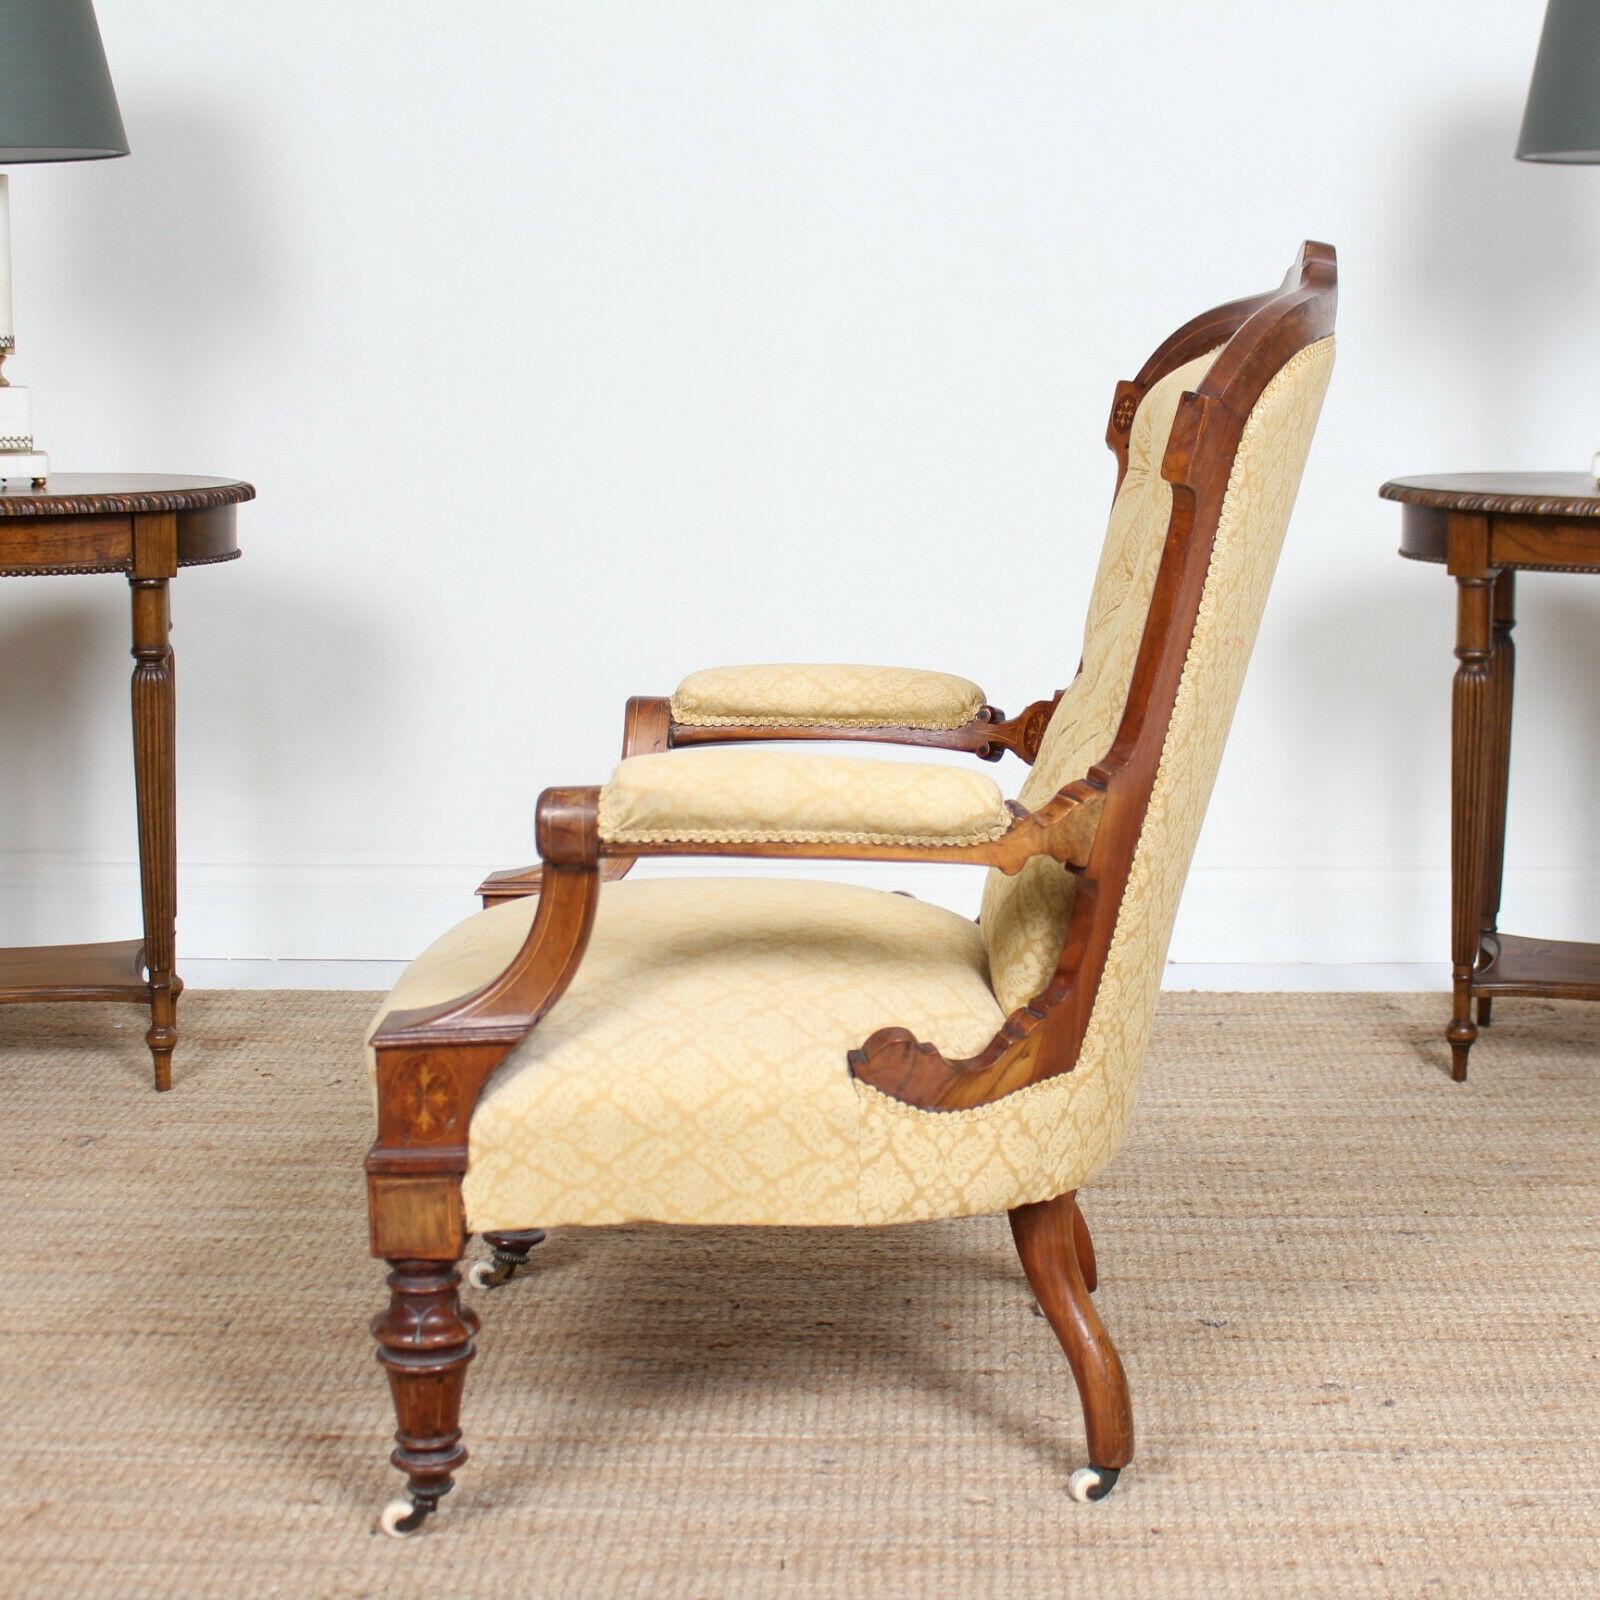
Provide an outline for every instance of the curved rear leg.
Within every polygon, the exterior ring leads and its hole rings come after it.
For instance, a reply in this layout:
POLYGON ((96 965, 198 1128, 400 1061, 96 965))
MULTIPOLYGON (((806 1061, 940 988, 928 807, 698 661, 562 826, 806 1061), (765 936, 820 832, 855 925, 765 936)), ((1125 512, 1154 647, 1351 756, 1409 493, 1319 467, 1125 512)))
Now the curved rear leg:
POLYGON ((1097 1266, 1094 1245, 1085 1219, 1074 1197, 1072 1201, 1073 1239, 1080 1269, 1087 1290, 1092 1293, 1098 1288, 1097 1266))
POLYGON ((1129 1391, 1121 1361, 1092 1303, 1076 1240, 1083 1225, 1072 1193, 1010 1210, 1009 1218, 1018 1253, 1034 1294, 1062 1345, 1076 1381, 1083 1410, 1091 1465, 1073 1473, 1069 1488, 1076 1499, 1101 1499, 1110 1492, 1133 1453, 1133 1426, 1129 1391))

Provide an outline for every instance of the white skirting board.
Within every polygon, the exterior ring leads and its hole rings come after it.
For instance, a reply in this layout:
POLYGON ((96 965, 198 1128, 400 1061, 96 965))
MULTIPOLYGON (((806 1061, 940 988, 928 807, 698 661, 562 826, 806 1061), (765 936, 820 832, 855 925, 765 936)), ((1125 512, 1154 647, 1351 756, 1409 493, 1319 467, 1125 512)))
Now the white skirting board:
MULTIPOLYGON (((1342 965, 1310 964, 1286 965, 1168 964, 1163 985, 1166 990, 1222 992, 1408 992, 1449 989, 1449 973, 1443 964, 1342 965)), ((195 958, 179 962, 187 988, 194 991, 217 989, 362 990, 388 992, 404 968, 404 962, 321 960, 236 960, 195 958)))
MULTIPOLYGON (((1191 875, 1169 955, 1174 986, 1213 988, 1418 988, 1442 982, 1448 942, 1448 871, 1442 862, 1435 867, 1275 870, 1198 865, 1191 875)), ((190 859, 179 864, 179 963, 193 982, 208 982, 206 962, 373 963, 373 985, 477 907, 471 891, 489 869, 522 863, 511 853, 483 860, 254 863, 190 859)), ((0 945, 126 939, 140 927, 137 870, 132 860, 54 857, 0 852, 0 945)), ((640 876, 794 875, 901 889, 970 917, 978 912, 982 870, 927 865, 659 860, 635 869, 640 876)), ((1509 868, 1502 926, 1551 938, 1600 938, 1600 871, 1509 868)))

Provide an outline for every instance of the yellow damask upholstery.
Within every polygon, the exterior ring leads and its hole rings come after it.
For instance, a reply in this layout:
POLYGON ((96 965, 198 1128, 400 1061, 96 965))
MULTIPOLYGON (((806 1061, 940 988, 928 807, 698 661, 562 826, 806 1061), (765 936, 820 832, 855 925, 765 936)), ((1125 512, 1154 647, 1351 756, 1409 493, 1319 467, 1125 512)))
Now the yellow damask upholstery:
POLYGON ((1072 1071, 971 1111, 929 1114, 865 1089, 862 1140, 863 1220, 887 1222, 996 1210, 1052 1197, 1081 1186, 1116 1153, 1131 1113, 1177 908, 1220 761, 1333 365, 1332 337, 1300 350, 1268 384, 1246 424, 1227 489, 1197 619, 1111 945, 1077 1064, 1072 1071), (948 1181, 958 1162, 969 1176, 957 1185, 948 1181))
POLYGON ((1330 337, 1299 352, 1267 385, 1246 426, 1229 481, 1197 620, 1108 957, 1077 1064, 1072 1071, 970 1112, 921 1112, 868 1089, 863 1091, 862 1169, 863 1221, 902 1221, 1004 1208, 1052 1197, 1082 1185, 1112 1157, 1131 1113, 1177 907, 1218 768, 1333 363, 1334 343, 1330 337), (951 1185, 948 1174, 959 1160, 973 1176, 951 1185))
MULTIPOLYGON (((992 1212, 1077 1190, 1113 1156, 1130 1116, 1172 926, 1334 359, 1331 337, 1300 351, 1268 384, 1248 421, 1230 477, 1199 611, 1103 975, 1074 1069, 974 1109, 942 1113, 909 1107, 850 1077, 845 1054, 881 1027, 904 1026, 952 1059, 978 1051, 1014 1004, 1019 964, 992 983, 996 936, 936 907, 877 891, 781 879, 682 879, 608 884, 602 891, 594 936, 570 989, 497 1071, 473 1114, 463 1197, 473 1231, 643 1220, 686 1223, 879 1224, 992 1212)), ((380 1015, 465 994, 504 969, 529 926, 534 902, 524 899, 478 915, 445 936, 408 969, 380 1015)), ((1063 706, 1122 705, 1120 610, 1143 626, 1149 552, 1131 535, 1095 595, 1089 682, 1111 670, 1113 688, 1063 700, 1063 706)), ((1046 752, 1053 785, 1076 776, 1073 739, 1098 758, 1100 729, 1058 710, 1046 752)), ((1005 947, 1007 960, 1056 959, 1048 927, 1005 947)), ((1150 448, 1165 435, 1178 395, 1155 386, 1150 448)), ((1178 376, 1180 387, 1199 381, 1200 363, 1178 376)))
MULTIPOLYGON (((846 1069, 846 1053, 891 1019, 959 1056, 979 1049, 1004 1021, 988 987, 982 941, 975 924, 941 908, 882 891, 797 880, 710 878, 625 881, 604 885, 591 943, 569 991, 494 1075, 473 1115, 464 1195, 472 1230, 639 1220, 692 1223, 846 1224, 876 1219, 873 1196, 902 1189, 899 1176, 863 1173, 866 1098, 846 1069)), ((476 915, 444 936, 408 968, 380 1013, 440 1002, 481 985, 505 967, 528 929, 537 902, 524 898, 476 915)), ((971 1181, 969 1154, 960 1149, 945 1174, 925 1174, 942 1191, 971 1181)), ((882 1124, 871 1124, 872 1165, 894 1159, 882 1124)))
POLYGON ((599 837, 611 843, 710 842, 803 842, 923 844, 973 844, 997 839, 1013 822, 998 786, 987 775, 960 767, 746 748, 673 751, 632 757, 621 762, 600 794, 599 837))
MULTIPOLYGON (((1126 471, 1115 498, 1087 614, 1080 672, 1059 701, 1019 799, 1032 810, 1088 771, 1108 750, 1124 711, 1171 512, 1172 490, 1160 470, 1180 397, 1203 381, 1216 355, 1214 351, 1181 366, 1152 386, 1140 403, 1130 430, 1126 471)), ((999 998, 1009 1011, 1025 1004, 1047 984, 1060 954, 1077 881, 1061 863, 1039 857, 1012 878, 992 872, 985 887, 981 914, 999 998)))
POLYGON ((671 713, 677 723, 699 726, 746 725, 775 726, 956 728, 971 720, 986 701, 982 689, 970 681, 944 673, 912 669, 844 664, 773 664, 710 668, 689 675, 671 697, 671 713))

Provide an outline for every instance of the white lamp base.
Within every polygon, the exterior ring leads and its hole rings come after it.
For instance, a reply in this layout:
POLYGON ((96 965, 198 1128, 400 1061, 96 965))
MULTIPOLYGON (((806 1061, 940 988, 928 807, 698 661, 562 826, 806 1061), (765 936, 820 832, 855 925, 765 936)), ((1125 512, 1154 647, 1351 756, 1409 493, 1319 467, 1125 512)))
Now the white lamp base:
POLYGON ((49 459, 47 453, 32 451, 0 451, 0 484, 16 481, 24 481, 34 486, 42 486, 49 475, 49 459))
POLYGON ((7 384, 0 373, 0 483, 21 478, 35 483, 46 477, 49 469, 47 455, 36 450, 32 427, 30 390, 7 384))
POLYGON ((8 178, 0 172, 0 486, 19 480, 36 486, 43 484, 49 473, 48 456, 34 449, 30 394, 26 388, 11 385, 3 373, 4 363, 14 350, 15 344, 11 314, 11 295, 8 178))

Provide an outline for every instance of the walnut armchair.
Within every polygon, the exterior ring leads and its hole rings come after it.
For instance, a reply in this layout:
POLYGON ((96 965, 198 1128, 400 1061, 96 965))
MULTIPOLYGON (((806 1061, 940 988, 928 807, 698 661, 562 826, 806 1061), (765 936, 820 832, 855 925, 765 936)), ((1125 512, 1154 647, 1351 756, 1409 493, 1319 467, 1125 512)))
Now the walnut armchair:
POLYGON ((1089 606, 1081 667, 1069 688, 1005 719, 974 684, 945 674, 859 667, 731 668, 692 675, 671 698, 629 702, 622 762, 604 787, 547 789, 535 810, 539 867, 495 875, 482 887, 487 906, 412 963, 378 1015, 369 1040, 379 1119, 367 1171, 372 1252, 389 1263, 390 1306, 372 1324, 400 1423, 393 1458, 408 1487, 381 1520, 396 1535, 420 1528, 465 1460, 459 1409, 479 1318, 461 1302, 457 1265, 473 1232, 495 1251, 471 1276, 481 1288, 506 1280, 547 1226, 649 1221, 698 1224, 877 1225, 1007 1211, 1026 1277, 1065 1351, 1083 1406, 1089 1459, 1068 1485, 1077 1499, 1103 1498, 1133 1455, 1131 1405, 1121 1363, 1095 1309, 1096 1258, 1075 1194, 1116 1152, 1128 1120, 1176 909, 1331 370, 1337 271, 1331 247, 1305 244, 1279 289, 1206 312, 1173 334, 1114 396, 1108 438, 1119 465, 1107 541, 1089 606), (621 879, 639 857, 670 855, 961 862, 990 868, 979 923, 895 894, 789 879, 621 879), (768 741, 875 741, 1020 758, 1032 768, 1014 801, 977 769, 763 748, 768 741))

